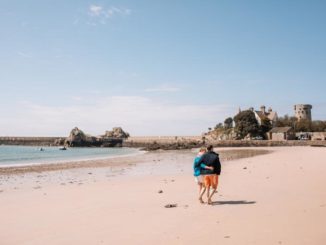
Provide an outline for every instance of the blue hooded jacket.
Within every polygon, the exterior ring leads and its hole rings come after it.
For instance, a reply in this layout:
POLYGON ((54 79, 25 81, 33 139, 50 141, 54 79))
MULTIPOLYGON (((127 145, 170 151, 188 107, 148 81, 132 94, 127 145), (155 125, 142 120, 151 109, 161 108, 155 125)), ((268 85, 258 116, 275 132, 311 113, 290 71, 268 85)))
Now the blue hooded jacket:
POLYGON ((194 160, 193 168, 194 170, 194 176, 196 177, 200 175, 203 168, 204 170, 206 166, 206 165, 202 163, 200 164, 198 164, 202 156, 197 156, 194 160))

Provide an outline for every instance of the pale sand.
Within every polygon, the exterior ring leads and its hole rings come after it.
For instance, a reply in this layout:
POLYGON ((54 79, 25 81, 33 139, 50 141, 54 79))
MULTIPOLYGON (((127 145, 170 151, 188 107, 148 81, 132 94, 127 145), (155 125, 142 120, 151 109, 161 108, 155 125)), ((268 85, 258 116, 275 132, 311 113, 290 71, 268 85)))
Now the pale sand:
POLYGON ((214 206, 202 205, 197 202, 197 188, 192 175, 192 153, 185 151, 165 153, 150 153, 150 157, 145 155, 143 164, 117 168, 89 168, 5 176, 0 178, 0 244, 124 244, 294 244, 325 245, 326 239, 326 148, 300 147, 285 147, 283 148, 271 148, 272 153, 244 159, 223 162, 220 180, 219 193, 213 196, 214 206), (168 203, 179 205, 175 208, 163 208, 168 203))

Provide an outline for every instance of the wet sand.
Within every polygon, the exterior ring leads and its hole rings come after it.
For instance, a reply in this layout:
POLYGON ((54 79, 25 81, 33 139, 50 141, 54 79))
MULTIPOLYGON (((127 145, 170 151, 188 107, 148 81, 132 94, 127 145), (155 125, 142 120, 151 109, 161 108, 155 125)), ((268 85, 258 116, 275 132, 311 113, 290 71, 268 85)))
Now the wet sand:
MULTIPOLYGON (((187 154, 192 157, 195 153, 196 149, 192 150, 175 150, 165 151, 143 152, 147 154, 139 154, 122 157, 92 160, 70 161, 58 163, 36 164, 29 164, 25 166, 12 166, 0 167, 0 175, 22 174, 26 173, 35 172, 45 172, 63 170, 71 169, 90 168, 99 168, 119 166, 125 166, 137 164, 154 161, 159 156, 172 156, 183 154, 187 154)), ((219 152, 221 160, 226 161, 234 159, 244 158, 262 154, 267 154, 272 150, 262 149, 243 148, 241 149, 230 149, 220 148, 219 152)))
MULTIPOLYGON (((225 153, 232 149, 220 149, 223 169, 220 179, 219 192, 213 197, 214 205, 200 204, 197 200, 197 188, 192 176, 192 161, 195 153, 188 151, 153 152, 140 156, 123 159, 110 159, 110 163, 106 162, 88 163, 79 167, 31 171, 27 170, 19 172, 11 171, 0 174, 0 214, 2 218, 0 225, 0 244, 194 244, 202 243, 213 244, 325 244, 326 240, 324 229, 326 225, 326 197, 325 186, 326 166, 325 162, 326 148, 298 147, 271 148, 272 153, 249 158, 235 159, 234 152, 225 153), (177 204, 172 208, 164 208, 169 204, 177 204)), ((270 148, 261 148, 268 151, 270 148)))

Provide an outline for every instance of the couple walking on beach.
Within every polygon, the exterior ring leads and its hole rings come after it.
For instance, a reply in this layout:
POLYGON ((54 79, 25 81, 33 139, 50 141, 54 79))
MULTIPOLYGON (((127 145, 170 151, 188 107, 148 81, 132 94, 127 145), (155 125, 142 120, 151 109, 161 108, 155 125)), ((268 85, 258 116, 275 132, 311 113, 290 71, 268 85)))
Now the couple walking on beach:
POLYGON ((211 145, 206 148, 201 148, 194 161, 194 172, 195 180, 198 184, 199 188, 199 201, 204 204, 203 197, 206 191, 207 197, 207 203, 211 205, 212 203, 212 198, 217 189, 218 183, 218 179, 221 172, 221 165, 219 159, 219 155, 213 151, 213 146, 211 145), (212 193, 210 191, 212 187, 212 193))

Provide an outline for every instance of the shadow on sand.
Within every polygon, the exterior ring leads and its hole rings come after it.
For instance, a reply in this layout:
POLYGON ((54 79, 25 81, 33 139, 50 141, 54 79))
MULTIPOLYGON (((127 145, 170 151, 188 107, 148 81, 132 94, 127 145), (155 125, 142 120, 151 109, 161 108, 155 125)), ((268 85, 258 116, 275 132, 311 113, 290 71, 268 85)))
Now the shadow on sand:
POLYGON ((241 200, 237 201, 218 201, 212 202, 212 205, 234 205, 249 204, 253 204, 257 203, 254 201, 250 201, 241 200))

